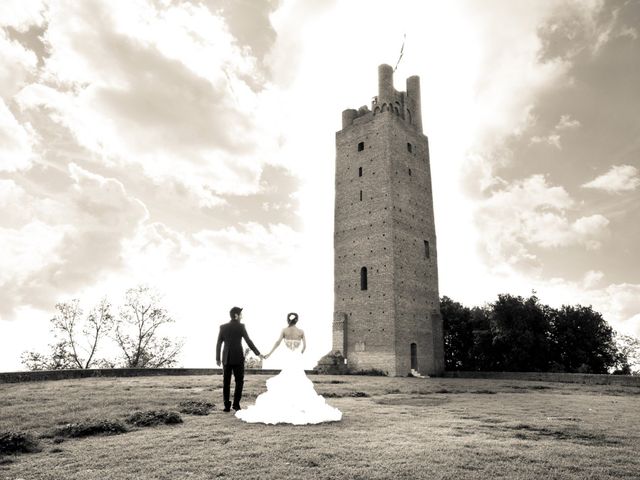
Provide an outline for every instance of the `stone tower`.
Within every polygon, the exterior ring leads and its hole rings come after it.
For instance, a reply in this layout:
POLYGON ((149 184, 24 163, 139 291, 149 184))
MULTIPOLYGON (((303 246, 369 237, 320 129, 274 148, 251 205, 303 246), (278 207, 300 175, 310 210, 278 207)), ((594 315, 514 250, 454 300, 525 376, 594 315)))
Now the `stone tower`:
POLYGON ((341 352, 349 369, 358 370, 378 369, 396 376, 405 376, 413 369, 422 374, 440 375, 444 369, 442 322, 439 305, 436 236, 434 220, 428 141, 422 130, 419 76, 407 78, 405 92, 394 90, 392 66, 382 65, 378 69, 378 95, 373 99, 371 108, 347 109, 342 114, 342 129, 336 133, 335 224, 334 237, 334 288, 333 353, 341 352))

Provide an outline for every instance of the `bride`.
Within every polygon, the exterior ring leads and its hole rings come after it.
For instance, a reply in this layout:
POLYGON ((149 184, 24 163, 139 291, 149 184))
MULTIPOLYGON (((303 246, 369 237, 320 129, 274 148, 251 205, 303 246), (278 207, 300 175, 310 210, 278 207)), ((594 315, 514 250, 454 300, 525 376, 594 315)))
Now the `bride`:
POLYGON ((287 363, 278 375, 267 380, 267 391, 258 396, 254 405, 236 412, 236 416, 246 422, 271 424, 286 423, 298 425, 311 424, 341 420, 342 414, 339 410, 327 404, 324 398, 316 393, 312 382, 307 378, 302 363, 302 355, 306 348, 306 340, 303 330, 297 327, 298 315, 290 312, 287 316, 288 327, 284 328, 272 349, 264 358, 268 358, 284 340, 287 354, 287 363))

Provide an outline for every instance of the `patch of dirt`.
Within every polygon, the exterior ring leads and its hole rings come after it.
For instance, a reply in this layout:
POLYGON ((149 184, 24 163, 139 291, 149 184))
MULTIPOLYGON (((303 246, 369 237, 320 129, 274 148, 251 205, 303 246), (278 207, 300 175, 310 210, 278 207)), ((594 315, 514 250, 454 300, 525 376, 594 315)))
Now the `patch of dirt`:
POLYGON ((422 407, 434 406, 443 404, 449 401, 446 397, 438 396, 437 397, 422 395, 418 396, 406 395, 388 395, 384 397, 374 399, 375 402, 382 405, 400 405, 422 407))
POLYGON ((341 393, 331 392, 322 393, 321 395, 326 398, 343 398, 347 397, 358 398, 367 398, 371 396, 365 392, 357 391, 353 392, 345 392, 341 393))
POLYGON ((597 446, 614 445, 620 443, 618 440, 608 437, 600 432, 590 432, 581 430, 573 426, 568 427, 564 429, 543 427, 537 427, 526 424, 519 424, 512 426, 507 426, 501 427, 506 430, 517 431, 514 435, 515 438, 533 440, 548 438, 559 440, 569 441, 575 443, 597 446))

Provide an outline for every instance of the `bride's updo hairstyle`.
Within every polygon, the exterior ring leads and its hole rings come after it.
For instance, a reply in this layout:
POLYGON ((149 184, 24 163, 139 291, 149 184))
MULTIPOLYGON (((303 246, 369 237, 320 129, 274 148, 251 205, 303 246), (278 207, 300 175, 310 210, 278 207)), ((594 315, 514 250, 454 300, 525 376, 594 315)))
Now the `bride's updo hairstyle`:
POLYGON ((291 326, 295 325, 298 321, 298 314, 294 312, 287 314, 287 321, 289 326, 291 326))

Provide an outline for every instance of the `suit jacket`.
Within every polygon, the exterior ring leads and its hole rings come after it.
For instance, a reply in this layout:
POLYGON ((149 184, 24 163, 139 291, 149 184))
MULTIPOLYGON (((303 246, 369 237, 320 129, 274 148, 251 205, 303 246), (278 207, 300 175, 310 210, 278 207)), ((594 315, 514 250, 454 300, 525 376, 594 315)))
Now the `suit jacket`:
POLYGON ((232 320, 225 324, 221 325, 217 342, 216 351, 216 362, 220 362, 220 352, 222 343, 224 343, 224 348, 222 352, 222 361, 223 365, 243 365, 245 359, 242 344, 242 338, 256 355, 260 355, 260 353, 251 340, 248 335, 244 324, 237 320, 232 320))

